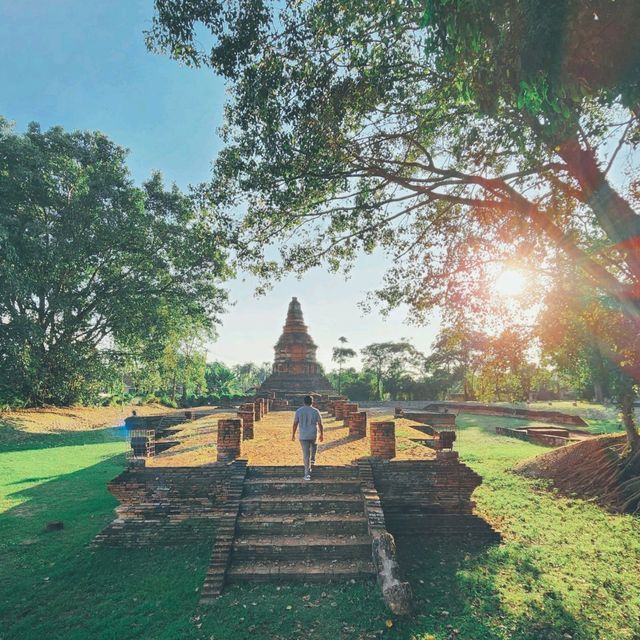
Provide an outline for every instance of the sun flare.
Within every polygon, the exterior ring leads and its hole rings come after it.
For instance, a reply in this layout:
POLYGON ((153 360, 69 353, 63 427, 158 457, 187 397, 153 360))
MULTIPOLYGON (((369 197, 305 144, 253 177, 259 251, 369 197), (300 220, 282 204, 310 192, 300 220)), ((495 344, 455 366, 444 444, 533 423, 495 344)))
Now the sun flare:
POLYGON ((496 293, 501 296, 506 297, 515 297, 521 295, 525 289, 526 281, 526 277, 520 270, 508 269, 501 272, 496 279, 493 286, 496 293))

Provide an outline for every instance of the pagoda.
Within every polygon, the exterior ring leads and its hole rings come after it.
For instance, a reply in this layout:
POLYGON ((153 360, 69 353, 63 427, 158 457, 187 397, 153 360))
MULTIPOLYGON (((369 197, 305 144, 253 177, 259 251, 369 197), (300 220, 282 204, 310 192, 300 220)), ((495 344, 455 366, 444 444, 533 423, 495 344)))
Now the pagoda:
POLYGON ((316 360, 317 347, 308 333, 308 329, 304 322, 301 306, 297 298, 293 297, 289 305, 286 319, 282 334, 275 346, 275 357, 271 375, 261 384, 260 391, 274 392, 281 397, 300 394, 335 394, 334 390, 322 371, 321 365, 316 360))

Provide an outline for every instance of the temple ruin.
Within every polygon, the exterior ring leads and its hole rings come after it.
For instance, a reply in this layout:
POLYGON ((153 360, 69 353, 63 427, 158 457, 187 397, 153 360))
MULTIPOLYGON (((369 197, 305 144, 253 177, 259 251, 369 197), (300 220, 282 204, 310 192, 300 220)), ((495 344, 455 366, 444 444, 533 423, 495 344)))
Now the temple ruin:
POLYGON ((269 392, 280 398, 286 398, 293 395, 308 394, 334 394, 335 392, 316 358, 317 347, 308 332, 308 327, 305 325, 301 306, 297 298, 293 297, 289 305, 286 320, 280 337, 274 348, 275 356, 271 375, 267 378, 259 388, 259 392, 269 392))
POLYGON ((396 540, 407 549, 455 540, 487 544, 499 542, 500 534, 474 512, 472 494, 483 479, 459 459, 454 445, 455 414, 430 411, 383 416, 361 410, 359 405, 335 394, 316 359, 317 347, 309 335, 297 298, 290 301, 283 332, 275 347, 273 371, 254 396, 243 398, 236 407, 213 407, 142 418, 134 415, 124 423, 131 432, 131 452, 128 468, 107 485, 118 501, 115 518, 95 539, 93 544, 137 547, 211 543, 210 563, 199 596, 202 605, 214 602, 227 584, 281 581, 320 582, 377 581, 386 605, 399 616, 412 612, 411 588, 403 578, 396 551, 396 540), (289 441, 293 410, 303 394, 314 394, 316 407, 323 413, 327 439, 318 446, 319 464, 314 465, 312 483, 302 479, 299 448, 289 441), (324 457, 342 446, 349 457, 334 465, 324 457), (411 436, 396 433, 396 419, 403 419, 402 430, 411 436), (274 460, 272 450, 286 453, 279 463, 274 460), (206 420, 216 414, 217 429, 206 420), (412 444, 421 450, 406 456, 412 444))

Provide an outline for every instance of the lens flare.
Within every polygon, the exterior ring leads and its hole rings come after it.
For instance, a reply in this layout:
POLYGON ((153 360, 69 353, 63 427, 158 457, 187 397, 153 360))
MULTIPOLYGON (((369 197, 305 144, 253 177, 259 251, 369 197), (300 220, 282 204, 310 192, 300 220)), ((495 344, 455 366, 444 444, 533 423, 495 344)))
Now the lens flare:
POLYGON ((523 293, 526 285, 526 277, 521 271, 508 269, 503 271, 499 274, 494 282, 493 287, 496 293, 503 297, 517 297, 523 293))

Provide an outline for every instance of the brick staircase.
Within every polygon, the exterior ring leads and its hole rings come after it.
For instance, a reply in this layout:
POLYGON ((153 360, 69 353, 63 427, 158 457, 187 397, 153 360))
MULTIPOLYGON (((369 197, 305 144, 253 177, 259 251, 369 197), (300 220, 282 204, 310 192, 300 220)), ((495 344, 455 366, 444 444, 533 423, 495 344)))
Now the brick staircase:
POLYGON ((314 468, 312 482, 303 481, 301 467, 249 467, 246 475, 232 550, 231 563, 226 575, 228 582, 304 581, 309 582, 370 578, 376 576, 372 560, 371 544, 357 467, 344 467, 321 466, 314 468))

